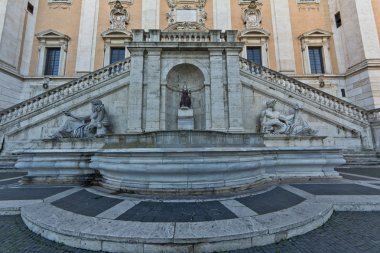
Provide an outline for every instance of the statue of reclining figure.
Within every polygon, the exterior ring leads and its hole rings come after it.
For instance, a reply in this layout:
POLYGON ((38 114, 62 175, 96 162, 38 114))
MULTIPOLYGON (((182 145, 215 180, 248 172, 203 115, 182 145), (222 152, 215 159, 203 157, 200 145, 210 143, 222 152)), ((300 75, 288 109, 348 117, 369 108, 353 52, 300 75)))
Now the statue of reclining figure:
POLYGON ((267 109, 261 112, 260 119, 261 129, 261 133, 268 134, 275 134, 298 135, 307 135, 309 136, 317 134, 317 131, 312 129, 299 115, 299 107, 297 106, 294 108, 295 112, 294 114, 284 115, 277 111, 275 111, 275 105, 277 101, 273 100, 266 103, 267 109))
POLYGON ((91 102, 92 106, 92 111, 91 115, 83 117, 77 117, 66 111, 62 112, 67 116, 70 117, 60 129, 50 137, 54 139, 67 138, 83 138, 104 137, 110 124, 108 120, 104 106, 101 100, 94 100, 91 102))

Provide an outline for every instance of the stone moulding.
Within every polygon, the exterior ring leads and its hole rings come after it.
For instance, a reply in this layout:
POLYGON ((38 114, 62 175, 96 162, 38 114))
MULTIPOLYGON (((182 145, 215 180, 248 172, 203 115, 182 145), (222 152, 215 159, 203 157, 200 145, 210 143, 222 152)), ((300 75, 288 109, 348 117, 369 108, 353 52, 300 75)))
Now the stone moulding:
POLYGON ((39 182, 51 177, 55 183, 66 182, 73 179, 73 183, 79 182, 84 176, 98 171, 102 177, 100 185, 108 189, 145 194, 160 193, 189 194, 205 194, 250 188, 256 184, 272 180, 315 178, 339 178, 339 174, 333 169, 346 162, 338 149, 330 148, 302 148, 228 147, 211 148, 140 148, 96 149, 29 150, 14 152, 20 156, 16 164, 16 168, 28 170, 28 182, 39 182))

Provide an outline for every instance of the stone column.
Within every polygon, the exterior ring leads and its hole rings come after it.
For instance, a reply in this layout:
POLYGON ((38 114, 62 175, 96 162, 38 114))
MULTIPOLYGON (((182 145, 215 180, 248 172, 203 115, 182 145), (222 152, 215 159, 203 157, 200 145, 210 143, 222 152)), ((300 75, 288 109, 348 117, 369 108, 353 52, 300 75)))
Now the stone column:
POLYGON ((242 87, 240 77, 240 71, 239 54, 241 49, 240 48, 236 49, 226 49, 227 78, 228 92, 228 103, 229 125, 229 132, 239 132, 244 131, 243 127, 242 112, 242 87))
POLYGON ((289 4, 287 0, 271 0, 272 12, 272 18, 275 46, 277 65, 278 71, 279 71, 285 74, 290 74, 295 73, 295 56, 294 51, 292 30, 291 23, 290 15, 289 4))
POLYGON ((142 105, 143 89, 143 85, 144 53, 145 49, 141 48, 130 48, 131 56, 130 78, 130 82, 128 92, 128 97, 127 120, 128 118, 127 126, 128 132, 136 132, 134 133, 142 132, 142 105))
POLYGON ((210 54, 210 58, 211 90, 211 96, 210 94, 211 100, 211 129, 217 131, 221 131, 226 130, 225 124, 224 113, 224 108, 223 79, 224 73, 222 49, 218 48, 214 49, 210 48, 209 50, 210 54))
POLYGON ((76 73, 86 73, 94 71, 95 50, 96 46, 96 40, 98 21, 99 4, 99 0, 82 0, 82 4, 80 24, 78 42, 78 46, 76 62, 76 73))
POLYGON ((214 29, 226 30, 230 30, 232 26, 231 25, 231 11, 230 0, 213 0, 213 5, 214 29))
POLYGON ((148 48, 147 51, 146 67, 145 70, 144 83, 147 88, 147 95, 146 118, 145 131, 158 131, 160 127, 160 97, 161 67, 161 48, 148 48))

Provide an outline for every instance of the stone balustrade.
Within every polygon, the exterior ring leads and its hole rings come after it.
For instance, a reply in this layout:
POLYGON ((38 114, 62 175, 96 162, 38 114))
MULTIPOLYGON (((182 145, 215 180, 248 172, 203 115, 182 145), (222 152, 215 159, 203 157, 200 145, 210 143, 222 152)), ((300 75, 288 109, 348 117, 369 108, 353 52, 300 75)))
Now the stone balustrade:
POLYGON ((209 33, 191 32, 185 32, 181 33, 175 32, 167 32, 161 34, 161 42, 211 42, 211 38, 209 33))
POLYGON ((244 58, 240 58, 240 67, 241 71, 251 74, 261 79, 268 81, 282 89, 295 94, 315 103, 322 107, 335 111, 342 115, 361 121, 368 122, 369 114, 366 110, 348 102, 331 95, 299 81, 293 78, 284 75, 280 73, 254 63, 244 58))
POLYGON ((146 32, 140 29, 132 30, 133 34, 133 42, 185 42, 189 43, 194 42, 206 43, 213 42, 236 42, 237 32, 232 30, 227 30, 225 33, 220 30, 200 31, 183 30, 169 31, 162 31, 153 29, 146 32))
POLYGON ((101 69, 91 73, 72 81, 55 88, 15 105, 0 112, 0 126, 8 123, 24 116, 51 105, 68 97, 76 94, 112 78, 122 73, 128 72, 130 69, 130 57, 124 60, 107 66, 101 69))

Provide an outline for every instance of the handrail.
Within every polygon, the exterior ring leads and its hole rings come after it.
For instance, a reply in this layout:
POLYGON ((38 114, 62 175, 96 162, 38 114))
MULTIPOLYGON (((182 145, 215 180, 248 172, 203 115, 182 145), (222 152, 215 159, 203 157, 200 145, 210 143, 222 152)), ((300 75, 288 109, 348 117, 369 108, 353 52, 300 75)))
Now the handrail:
POLYGON ((241 57, 240 60, 240 70, 252 74, 259 78, 269 81, 283 89, 296 94, 316 103, 323 106, 340 113, 348 117, 358 120, 367 122, 369 114, 367 110, 336 97, 297 80, 265 67, 257 64, 253 62, 241 57))
POLYGON ((119 74, 124 73, 130 70, 130 57, 123 60, 112 64, 64 84, 17 104, 4 110, 0 111, 0 125, 4 125, 4 124, 45 107, 74 94, 92 87, 97 84, 114 77, 119 74))

